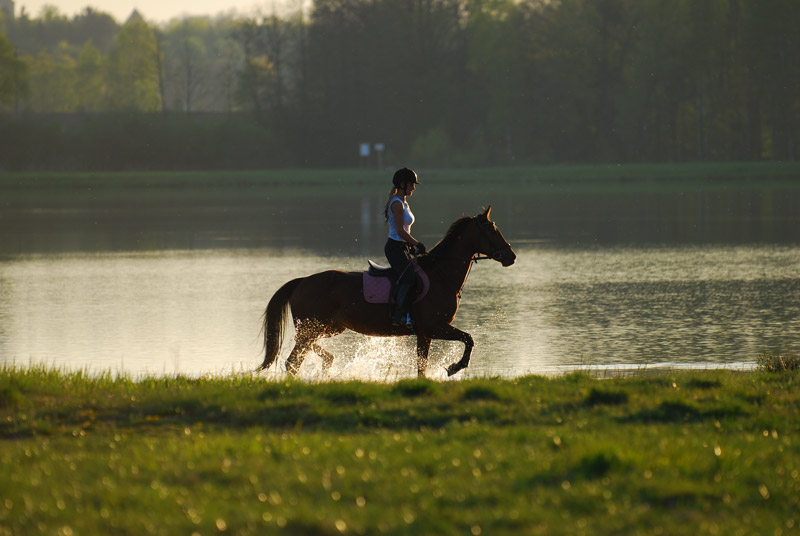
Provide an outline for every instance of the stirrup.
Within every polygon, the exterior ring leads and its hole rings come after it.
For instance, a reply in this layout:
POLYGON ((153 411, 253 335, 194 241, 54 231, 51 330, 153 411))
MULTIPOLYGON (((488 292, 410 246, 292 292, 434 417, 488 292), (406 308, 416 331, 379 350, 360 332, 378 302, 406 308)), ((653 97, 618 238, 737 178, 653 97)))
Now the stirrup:
POLYGON ((401 318, 399 315, 391 314, 390 319, 392 326, 400 327, 401 326, 405 326, 405 319, 401 318))
POLYGON ((404 318, 397 318, 392 314, 391 322, 393 326, 400 327, 406 327, 413 330, 414 323, 410 315, 410 313, 406 313, 404 318))

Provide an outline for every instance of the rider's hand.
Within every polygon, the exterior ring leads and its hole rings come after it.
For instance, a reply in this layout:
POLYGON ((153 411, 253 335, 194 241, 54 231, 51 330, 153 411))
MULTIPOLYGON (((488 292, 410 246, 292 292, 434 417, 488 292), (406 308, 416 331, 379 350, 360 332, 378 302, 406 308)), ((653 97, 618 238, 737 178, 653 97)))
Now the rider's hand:
POLYGON ((417 255, 421 255, 426 253, 426 249, 423 243, 419 242, 415 245, 415 251, 417 255))

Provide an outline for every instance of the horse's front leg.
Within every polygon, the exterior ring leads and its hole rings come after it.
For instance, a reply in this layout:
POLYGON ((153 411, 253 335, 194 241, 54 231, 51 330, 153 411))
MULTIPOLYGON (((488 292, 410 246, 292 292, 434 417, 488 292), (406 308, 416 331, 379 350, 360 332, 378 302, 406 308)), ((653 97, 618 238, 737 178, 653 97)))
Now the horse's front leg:
POLYGON ((418 377, 424 377, 428 362, 428 355, 432 339, 418 334, 417 337, 417 359, 418 377))
POLYGON ((462 370, 468 366, 470 359, 472 350, 474 346, 474 341, 471 335, 451 325, 447 324, 436 329, 431 334, 432 338, 444 340, 460 341, 465 344, 465 349, 462 358, 457 362, 452 364, 446 368, 448 376, 451 376, 462 370))

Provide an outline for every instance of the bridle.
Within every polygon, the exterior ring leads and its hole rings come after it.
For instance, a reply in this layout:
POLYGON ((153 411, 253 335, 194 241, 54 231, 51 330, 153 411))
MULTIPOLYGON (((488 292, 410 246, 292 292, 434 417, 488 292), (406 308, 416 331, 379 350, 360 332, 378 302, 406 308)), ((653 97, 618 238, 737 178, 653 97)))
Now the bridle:
MULTIPOLYGON (((474 264, 481 260, 494 260, 501 261, 504 254, 512 249, 511 245, 506 242, 505 246, 497 248, 489 255, 482 255, 478 253, 474 254, 471 258, 466 260, 461 258, 446 256, 438 254, 429 254, 434 257, 443 259, 454 260, 466 263, 469 265, 463 281, 460 286, 457 292, 457 298, 460 301, 463 288, 474 264)), ((480 230, 486 235, 490 226, 494 229, 496 229, 494 222, 488 220, 485 222, 479 222, 480 230)), ((439 265, 434 264, 434 268, 438 269, 442 273, 444 273, 439 265)))
MULTIPOLYGON (((497 248, 489 255, 474 254, 469 262, 477 263, 480 260, 492 260, 501 261, 501 260, 506 252, 512 249, 510 244, 505 243, 505 246, 497 248)), ((492 228, 496 230, 496 226, 493 221, 487 220, 488 221, 479 223, 481 231, 485 234, 487 233, 487 228, 491 226, 492 228)))
MULTIPOLYGON (((474 254, 471 258, 467 260, 455 257, 452 257, 439 254, 428 254, 434 257, 444 259, 461 261, 467 263, 476 263, 481 260, 492 260, 501 261, 504 254, 512 249, 512 246, 506 242, 504 246, 497 248, 489 255, 483 255, 479 253, 474 254)), ((479 222, 480 229, 486 236, 488 227, 496 229, 494 222, 488 220, 485 222, 479 222)))

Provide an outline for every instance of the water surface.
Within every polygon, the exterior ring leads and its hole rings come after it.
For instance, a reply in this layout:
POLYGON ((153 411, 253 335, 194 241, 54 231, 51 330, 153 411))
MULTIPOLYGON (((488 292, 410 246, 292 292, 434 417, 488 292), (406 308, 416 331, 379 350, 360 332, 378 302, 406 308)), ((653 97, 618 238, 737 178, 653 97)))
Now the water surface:
MULTIPOLYGON (((467 191, 443 192, 433 185, 412 200, 419 222, 414 233, 431 247, 455 218, 493 202, 493 216, 518 254, 517 264, 507 269, 487 260, 475 266, 467 283, 455 325, 471 333, 477 342, 468 375, 516 375, 594 366, 709 366, 751 363, 760 352, 796 350, 800 334, 800 220, 793 209, 799 202, 797 189, 736 191, 526 192, 499 190, 490 198, 467 191)), ((141 374, 200 374, 252 370, 261 360, 260 317, 271 294, 287 280, 329 268, 362 270, 368 256, 381 261, 385 228, 381 219, 383 188, 357 193, 276 192, 271 190, 200 192, 11 192, 2 211, 0 237, 0 363, 45 363, 61 367, 141 374)), ((375 339, 349 333, 324 343, 338 357, 329 377, 384 380, 415 374, 412 339, 375 339)), ((437 342, 432 347, 430 377, 444 378, 443 367, 460 357, 462 344, 437 342)), ((321 361, 312 354, 302 368, 304 378, 321 378, 321 361)), ((282 364, 290 349, 291 339, 280 356, 282 364)), ((277 366, 269 374, 282 375, 277 366)))

